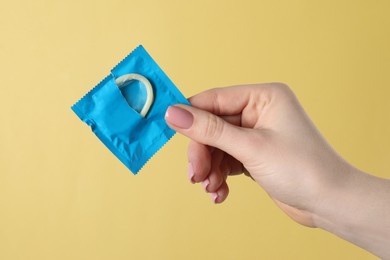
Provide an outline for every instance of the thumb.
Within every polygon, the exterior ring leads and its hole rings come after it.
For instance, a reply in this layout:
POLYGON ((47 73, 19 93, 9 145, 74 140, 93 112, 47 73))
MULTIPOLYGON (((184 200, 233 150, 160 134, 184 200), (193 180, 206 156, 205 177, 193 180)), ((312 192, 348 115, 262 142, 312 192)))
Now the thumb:
POLYGON ((171 128, 197 142, 207 145, 215 147, 226 152, 242 162, 243 155, 248 153, 248 147, 251 147, 247 129, 230 124, 220 117, 206 111, 193 107, 185 105, 175 105, 168 108, 165 115, 165 120, 171 128), (244 147, 247 149, 242 149, 244 147))

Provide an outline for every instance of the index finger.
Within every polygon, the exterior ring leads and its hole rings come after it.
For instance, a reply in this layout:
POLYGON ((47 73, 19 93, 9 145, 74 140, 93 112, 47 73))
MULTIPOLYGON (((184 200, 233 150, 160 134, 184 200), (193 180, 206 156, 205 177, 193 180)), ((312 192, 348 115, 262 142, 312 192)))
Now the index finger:
POLYGON ((209 112, 219 116, 234 115, 240 114, 243 110, 250 102, 251 98, 255 98, 253 96, 254 92, 258 92, 262 88, 261 84, 255 85, 243 85, 220 88, 216 88, 207 90, 189 98, 188 100, 193 106, 198 108, 209 112))

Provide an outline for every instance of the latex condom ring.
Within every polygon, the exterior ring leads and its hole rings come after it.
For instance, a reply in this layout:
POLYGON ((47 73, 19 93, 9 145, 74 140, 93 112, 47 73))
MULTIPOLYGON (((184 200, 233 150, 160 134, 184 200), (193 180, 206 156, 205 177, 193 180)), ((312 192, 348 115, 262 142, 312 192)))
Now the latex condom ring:
POLYGON ((147 79, 143 76, 139 74, 131 73, 133 74, 126 74, 119 77, 115 79, 115 81, 116 85, 120 88, 126 86, 129 81, 136 80, 140 81, 145 87, 147 96, 144 104, 143 107, 140 112, 139 112, 142 117, 145 117, 149 110, 154 100, 154 96, 153 91, 151 84, 148 79, 147 79))

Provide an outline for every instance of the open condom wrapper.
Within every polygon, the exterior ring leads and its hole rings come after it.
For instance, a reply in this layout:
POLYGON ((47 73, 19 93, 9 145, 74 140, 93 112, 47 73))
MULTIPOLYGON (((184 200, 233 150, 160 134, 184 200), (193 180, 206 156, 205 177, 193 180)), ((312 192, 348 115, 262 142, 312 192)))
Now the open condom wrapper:
POLYGON ((166 123, 164 118, 167 107, 177 104, 190 104, 187 100, 142 46, 139 46, 111 70, 111 74, 104 78, 99 84, 73 105, 72 109, 82 121, 89 125, 95 134, 118 159, 130 169, 133 174, 137 174, 147 162, 175 133, 166 123), (142 81, 132 80, 123 83, 119 87, 115 80, 127 74, 140 75, 149 81, 153 91, 153 101, 145 116, 141 116, 140 112, 149 96, 142 81))

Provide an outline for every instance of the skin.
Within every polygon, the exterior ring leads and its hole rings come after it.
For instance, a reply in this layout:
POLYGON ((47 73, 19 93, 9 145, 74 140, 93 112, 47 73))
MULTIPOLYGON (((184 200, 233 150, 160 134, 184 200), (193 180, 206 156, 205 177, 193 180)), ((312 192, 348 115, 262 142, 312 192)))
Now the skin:
POLYGON ((170 127, 191 139, 188 149, 189 177, 193 183, 202 183, 203 187, 215 203, 221 203, 228 197, 229 189, 226 181, 228 176, 242 174, 249 176, 264 189, 275 202, 287 215, 300 224, 310 227, 318 227, 333 233, 385 259, 390 259, 390 181, 367 174, 355 168, 338 155, 322 136, 305 112, 294 94, 286 85, 277 83, 246 85, 208 90, 189 99, 192 106, 178 105, 167 109, 166 120, 170 127))

